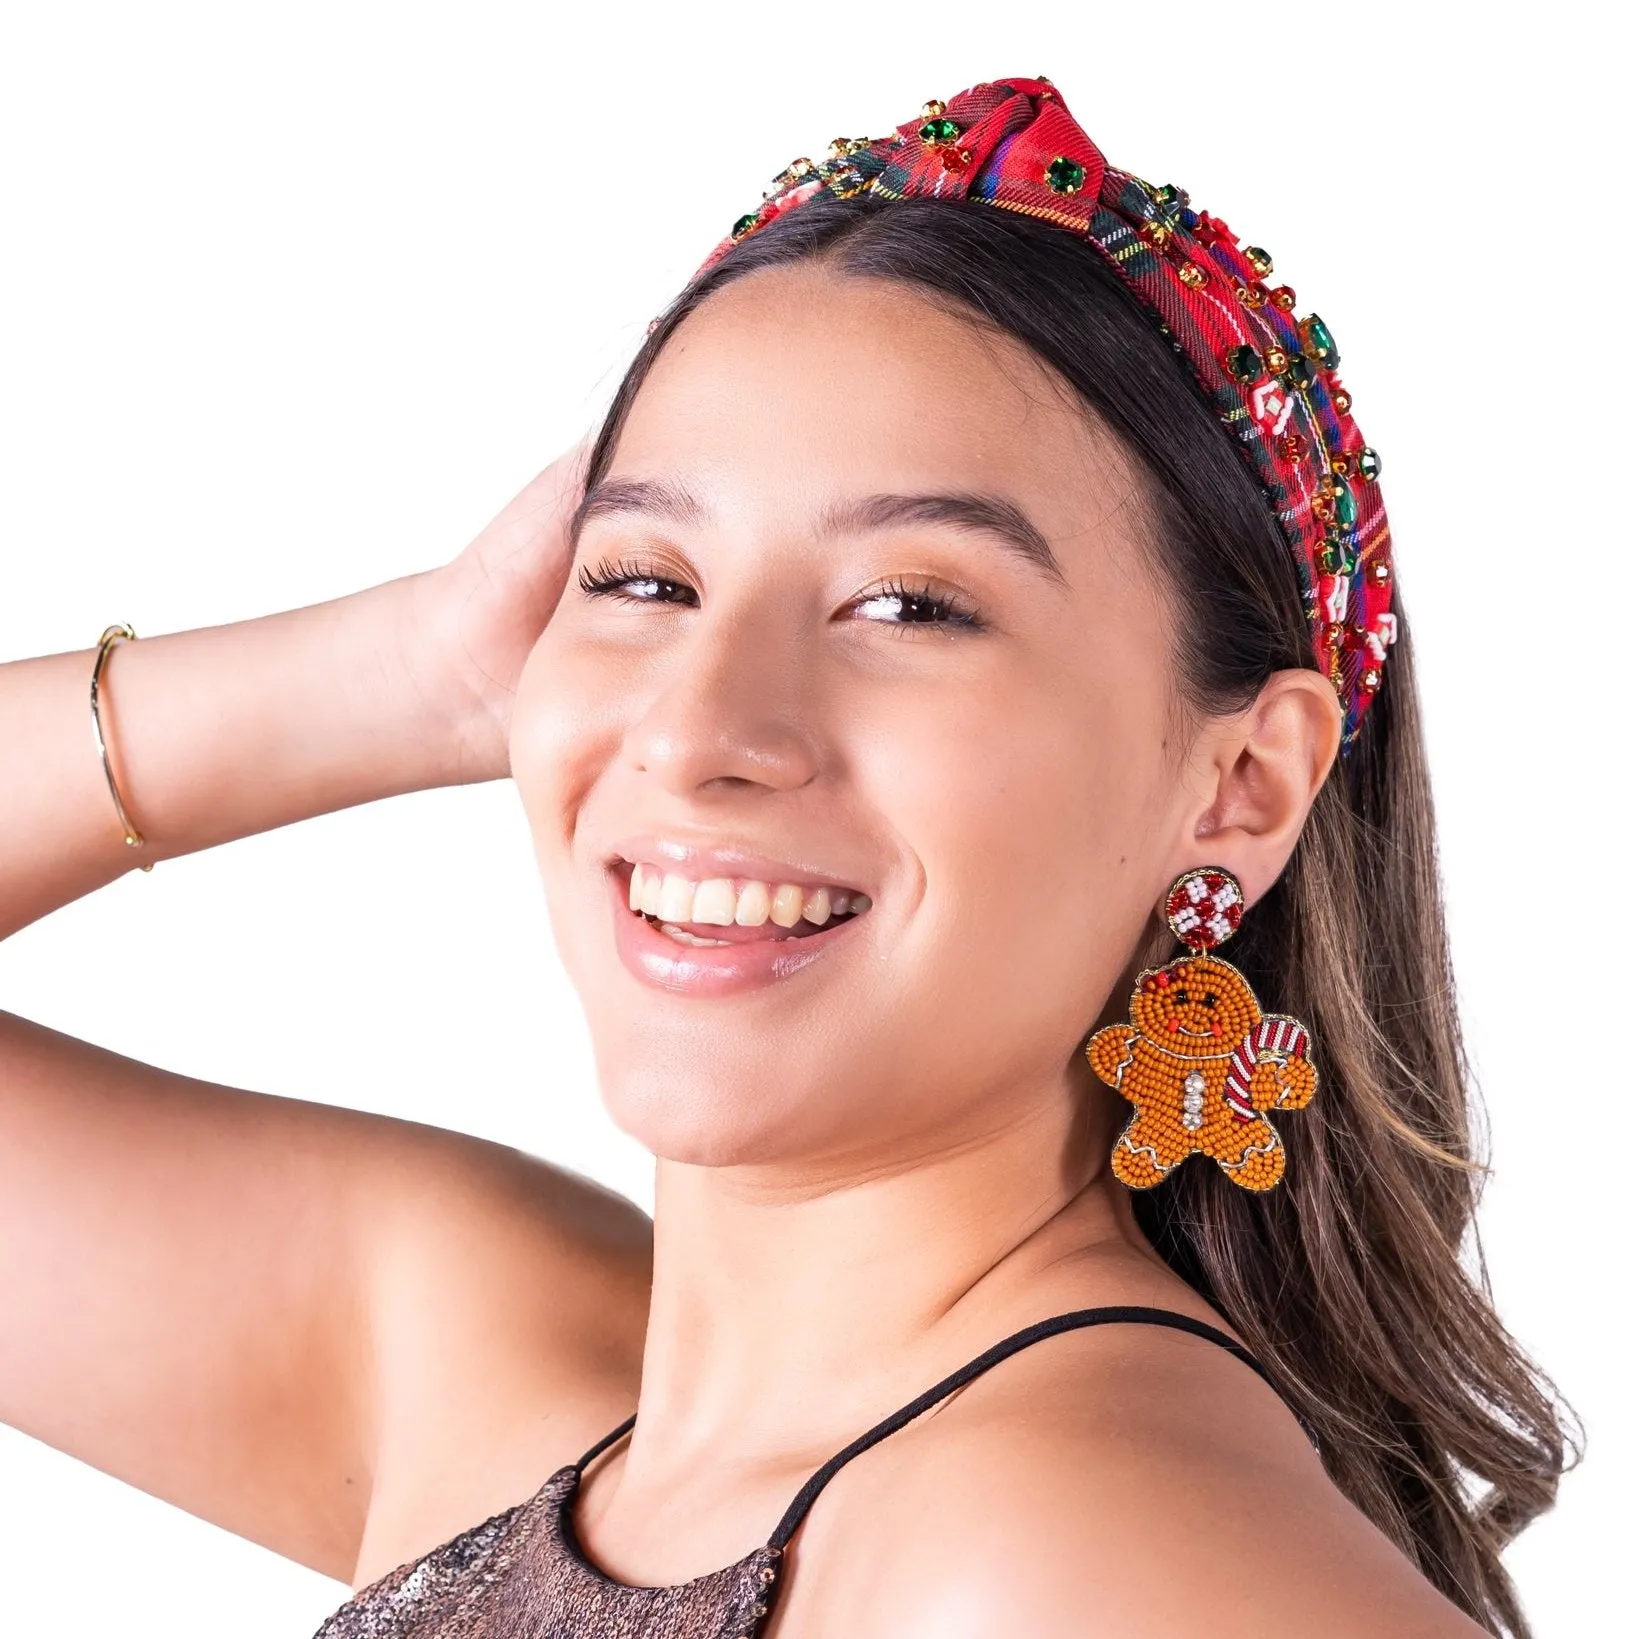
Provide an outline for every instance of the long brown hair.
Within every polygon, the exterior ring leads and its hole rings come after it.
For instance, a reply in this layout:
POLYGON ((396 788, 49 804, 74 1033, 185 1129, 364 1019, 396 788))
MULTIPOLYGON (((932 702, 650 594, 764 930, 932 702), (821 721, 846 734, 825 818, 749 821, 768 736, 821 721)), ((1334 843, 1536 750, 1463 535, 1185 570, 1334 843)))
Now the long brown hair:
MULTIPOLYGON (((1323 1097, 1285 1133, 1291 1164, 1283 1187, 1258 1195, 1228 1187, 1211 1167, 1186 1167, 1135 1200, 1142 1228, 1171 1266, 1223 1313, 1310 1422, 1334 1483, 1460 1607, 1498 1636, 1528 1634, 1499 1550, 1552 1501, 1573 1442, 1571 1418, 1495 1315, 1472 1241, 1481 1167, 1449 965, 1410 639, 1397 598, 1400 634, 1361 732, 1321 790, 1283 878, 1245 917, 1234 955, 1258 992, 1312 1024, 1323 1097)), ((687 288, 655 324, 617 393, 588 462, 588 487, 600 481, 633 398, 674 329, 714 291, 749 272, 817 257, 840 274, 905 283, 1027 344, 1122 441, 1146 490, 1155 562, 1192 619, 1174 657, 1182 698, 1204 714, 1244 708, 1277 668, 1314 665, 1307 618, 1292 557, 1257 483, 1161 329, 1098 254, 1062 230, 999 210, 935 201, 888 201, 815 198, 748 237, 687 288)))

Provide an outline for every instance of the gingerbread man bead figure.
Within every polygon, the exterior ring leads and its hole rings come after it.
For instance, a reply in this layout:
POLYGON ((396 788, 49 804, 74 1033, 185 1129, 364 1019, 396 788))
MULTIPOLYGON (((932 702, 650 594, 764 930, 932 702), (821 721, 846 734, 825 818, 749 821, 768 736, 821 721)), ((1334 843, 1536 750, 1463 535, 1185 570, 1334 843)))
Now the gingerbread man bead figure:
POLYGON ((1238 881, 1223 869, 1188 872, 1168 891, 1167 923, 1192 954, 1141 975, 1130 1000, 1130 1022, 1096 1032, 1085 1049, 1093 1071, 1134 1105, 1134 1113, 1112 1149, 1112 1169, 1132 1189, 1153 1187, 1193 1152, 1208 1155, 1241 1187, 1260 1191, 1275 1187, 1285 1171, 1285 1150, 1265 1112, 1303 1108, 1316 1092, 1316 1072, 1308 1057, 1309 1033, 1295 1018, 1263 1013, 1246 979, 1234 966, 1206 953, 1236 931, 1244 904, 1238 881))

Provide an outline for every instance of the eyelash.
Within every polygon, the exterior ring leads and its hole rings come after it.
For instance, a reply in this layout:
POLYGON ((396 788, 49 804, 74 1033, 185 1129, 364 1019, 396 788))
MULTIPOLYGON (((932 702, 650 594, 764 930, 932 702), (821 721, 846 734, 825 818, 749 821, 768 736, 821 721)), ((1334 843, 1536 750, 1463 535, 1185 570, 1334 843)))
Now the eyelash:
MULTIPOLYGON (((609 596, 622 601, 641 604, 670 603, 681 601, 668 593, 691 590, 677 580, 653 574, 630 560, 604 560, 592 568, 582 567, 577 578, 580 589, 589 597, 609 596), (667 589, 664 595, 638 596, 622 589, 633 584, 645 584, 658 590, 667 589)), ((958 626, 970 629, 982 629, 984 624, 975 611, 964 607, 951 595, 934 591, 930 586, 916 587, 897 577, 857 599, 856 604, 891 599, 925 612, 908 620, 880 622, 901 630, 919 626, 958 626)))

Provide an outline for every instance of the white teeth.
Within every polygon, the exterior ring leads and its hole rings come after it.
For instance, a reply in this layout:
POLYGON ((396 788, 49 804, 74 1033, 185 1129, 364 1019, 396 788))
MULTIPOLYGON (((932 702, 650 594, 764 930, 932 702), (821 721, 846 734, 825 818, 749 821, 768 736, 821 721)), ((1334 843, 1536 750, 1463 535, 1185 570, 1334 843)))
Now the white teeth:
POLYGON ((645 872, 641 909, 646 914, 652 916, 658 913, 663 880, 662 873, 652 869, 645 872))
POLYGON ((657 910, 653 913, 662 920, 677 923, 692 920, 695 886, 692 881, 682 876, 667 874, 662 881, 657 910))
POLYGON ((726 878, 716 878, 700 883, 694 891, 692 915, 685 919, 698 923, 728 926, 734 923, 737 906, 736 897, 732 881, 726 878))
POLYGON ((759 926, 768 922, 771 905, 771 897, 767 885, 759 881, 750 881, 742 888, 736 904, 734 921, 740 926, 759 926))
MULTIPOLYGON (((759 927, 770 921, 788 930, 804 920, 820 928, 833 919, 862 913, 872 905, 868 895, 822 885, 807 889, 801 884, 746 881, 736 890, 734 878, 720 877, 699 882, 640 863, 633 863, 628 886, 628 907, 684 932, 677 924, 759 927)), ((706 940, 714 945, 725 941, 706 940)))
POLYGON ((687 930, 677 927, 669 922, 660 922, 661 930, 677 942, 698 947, 714 947, 730 945, 731 941, 696 936, 687 930))

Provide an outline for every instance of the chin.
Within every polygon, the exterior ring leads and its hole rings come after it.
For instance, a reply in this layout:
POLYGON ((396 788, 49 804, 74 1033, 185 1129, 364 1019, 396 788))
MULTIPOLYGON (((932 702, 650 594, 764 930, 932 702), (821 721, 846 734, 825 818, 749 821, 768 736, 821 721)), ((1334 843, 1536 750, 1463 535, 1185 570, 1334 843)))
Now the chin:
POLYGON ((700 1167, 723 1167, 771 1162, 792 1155, 794 1089, 786 1084, 779 1108, 769 1103, 767 1072, 738 1074, 719 1066, 712 1074, 694 1066, 686 1069, 652 1063, 606 1065, 600 1057, 598 1078, 602 1102, 615 1124, 657 1158, 700 1167))

